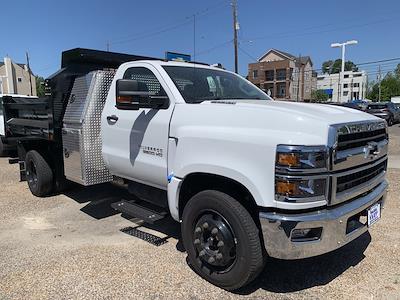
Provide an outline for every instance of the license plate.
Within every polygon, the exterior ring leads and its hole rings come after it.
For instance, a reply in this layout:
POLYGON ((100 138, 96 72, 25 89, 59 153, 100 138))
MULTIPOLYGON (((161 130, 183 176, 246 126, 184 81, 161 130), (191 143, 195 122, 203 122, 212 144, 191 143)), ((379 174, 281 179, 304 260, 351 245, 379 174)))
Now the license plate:
POLYGON ((380 219, 381 215, 381 207, 380 203, 378 203, 369 208, 367 212, 368 212, 368 227, 372 225, 380 219))

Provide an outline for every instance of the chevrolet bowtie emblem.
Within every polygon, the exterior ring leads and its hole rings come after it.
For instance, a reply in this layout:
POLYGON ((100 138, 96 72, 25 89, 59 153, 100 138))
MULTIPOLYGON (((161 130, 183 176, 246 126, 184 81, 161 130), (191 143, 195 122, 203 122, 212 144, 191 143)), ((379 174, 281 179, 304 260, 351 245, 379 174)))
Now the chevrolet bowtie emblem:
POLYGON ((380 152, 378 148, 378 143, 376 142, 369 142, 365 148, 364 149, 364 157, 372 159, 378 156, 380 152))

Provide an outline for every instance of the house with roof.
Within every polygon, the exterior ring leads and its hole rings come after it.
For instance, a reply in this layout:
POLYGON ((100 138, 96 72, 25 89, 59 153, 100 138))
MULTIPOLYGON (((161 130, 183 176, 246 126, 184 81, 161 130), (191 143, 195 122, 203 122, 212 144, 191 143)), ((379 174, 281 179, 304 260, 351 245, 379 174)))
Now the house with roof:
POLYGON ((248 79, 254 84, 266 92, 272 97, 277 100, 307 101, 311 101, 311 92, 316 89, 316 73, 313 69, 312 59, 308 56, 297 57, 289 53, 275 49, 270 49, 254 63, 250 63, 248 69, 248 79))
POLYGON ((31 96, 37 96, 36 87, 36 79, 26 64, 14 63, 9 57, 5 57, 4 61, 0 61, 0 94, 15 94, 31 96))

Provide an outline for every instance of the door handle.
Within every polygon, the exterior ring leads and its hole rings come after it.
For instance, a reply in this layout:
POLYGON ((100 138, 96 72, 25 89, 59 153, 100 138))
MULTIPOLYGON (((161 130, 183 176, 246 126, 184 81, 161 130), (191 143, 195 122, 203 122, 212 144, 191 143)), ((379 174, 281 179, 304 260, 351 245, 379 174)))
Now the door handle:
POLYGON ((111 122, 111 121, 115 123, 116 122, 117 122, 119 118, 115 115, 110 115, 112 116, 107 116, 107 121, 111 122))

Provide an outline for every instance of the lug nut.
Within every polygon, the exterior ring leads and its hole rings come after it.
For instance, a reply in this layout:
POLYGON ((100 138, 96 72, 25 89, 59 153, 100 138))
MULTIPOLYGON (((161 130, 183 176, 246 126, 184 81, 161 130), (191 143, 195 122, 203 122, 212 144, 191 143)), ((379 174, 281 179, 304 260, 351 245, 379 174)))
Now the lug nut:
POLYGON ((220 253, 219 252, 216 256, 217 261, 218 260, 221 260, 223 257, 224 256, 220 253))
POLYGON ((199 239, 195 239, 194 242, 195 246, 196 245, 200 244, 200 240, 199 239))
POLYGON ((211 257, 208 259, 208 263, 214 263, 215 262, 215 258, 214 257, 211 257))
POLYGON ((215 236, 216 234, 217 236, 218 230, 217 228, 213 228, 211 232, 211 234, 215 236))
POLYGON ((199 252, 199 256, 201 257, 205 255, 206 254, 205 250, 203 250, 199 252))
POLYGON ((209 226, 210 225, 206 222, 205 222, 202 227, 204 228, 202 229, 207 229, 209 226))
POLYGON ((196 227, 195 232, 195 233, 199 233, 203 230, 199 227, 196 227))
POLYGON ((217 247, 223 247, 224 246, 224 242, 223 241, 219 241, 217 245, 217 247))

